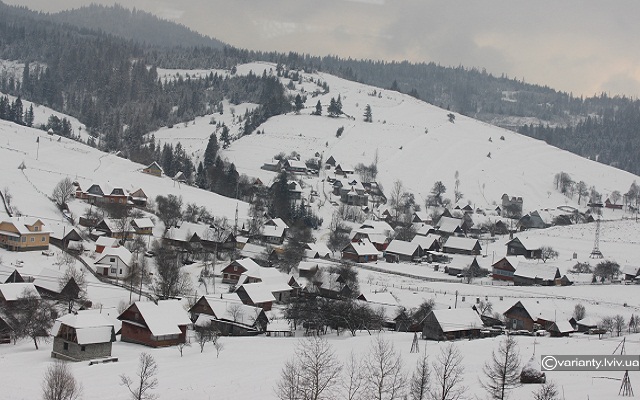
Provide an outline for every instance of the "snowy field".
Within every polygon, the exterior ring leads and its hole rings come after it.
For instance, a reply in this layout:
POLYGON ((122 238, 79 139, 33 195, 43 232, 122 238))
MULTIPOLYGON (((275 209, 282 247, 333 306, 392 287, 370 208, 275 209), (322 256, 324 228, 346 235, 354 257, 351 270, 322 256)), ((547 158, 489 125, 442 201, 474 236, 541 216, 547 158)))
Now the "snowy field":
MULTIPOLYGON (((207 344, 202 354, 197 343, 185 349, 182 358, 176 348, 154 349, 132 344, 117 342, 113 345, 113 356, 119 358, 118 362, 89 366, 88 362, 70 363, 73 374, 84 385, 84 399, 112 400, 127 398, 127 391, 120 383, 120 374, 135 377, 139 353, 146 352, 153 356, 158 364, 158 387, 154 392, 162 399, 217 399, 221 400, 242 399, 250 400, 277 399, 274 389, 282 367, 286 361, 292 358, 295 346, 301 338, 269 338, 265 337, 245 338, 223 338, 224 348, 217 359, 213 345, 207 344)), ((37 351, 30 342, 22 342, 17 345, 0 345, 0 372, 3 377, 3 399, 11 400, 39 398, 43 372, 52 362, 47 344, 37 351)), ((555 382, 566 400, 601 399, 617 398, 623 372, 547 372, 547 380, 555 382)), ((535 353, 536 357, 545 354, 611 354, 620 342, 619 338, 598 340, 597 337, 576 334, 569 338, 529 337, 516 337, 523 365, 535 353)), ((468 387, 466 398, 485 398, 486 394, 477 381, 482 377, 482 368, 501 338, 453 342, 463 354, 464 370, 464 385, 468 387)), ((367 355, 373 337, 360 331, 356 336, 328 334, 326 338, 341 361, 345 361, 352 351, 358 358, 367 355)), ((413 333, 382 333, 383 338, 390 341, 401 355, 405 372, 411 374, 420 355, 410 353, 413 333)), ((512 391, 510 399, 533 399, 532 393, 540 385, 525 385, 512 391)), ((430 360, 434 361, 445 343, 419 341, 422 352, 425 347, 430 360)), ((627 354, 639 354, 640 334, 627 336, 627 354)), ((640 377, 640 373, 631 371, 629 376, 633 385, 640 377)))

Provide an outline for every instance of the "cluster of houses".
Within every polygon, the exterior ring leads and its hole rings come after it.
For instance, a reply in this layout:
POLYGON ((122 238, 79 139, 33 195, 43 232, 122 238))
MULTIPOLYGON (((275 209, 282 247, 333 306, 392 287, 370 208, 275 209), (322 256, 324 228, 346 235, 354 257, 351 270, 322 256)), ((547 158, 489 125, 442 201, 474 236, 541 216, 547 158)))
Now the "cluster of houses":
POLYGON ((144 191, 140 188, 131 192, 126 191, 123 187, 113 186, 106 184, 99 184, 95 183, 89 186, 86 191, 82 189, 78 182, 73 183, 76 187, 75 196, 78 199, 84 200, 91 204, 101 205, 116 204, 142 207, 146 207, 148 198, 144 191))

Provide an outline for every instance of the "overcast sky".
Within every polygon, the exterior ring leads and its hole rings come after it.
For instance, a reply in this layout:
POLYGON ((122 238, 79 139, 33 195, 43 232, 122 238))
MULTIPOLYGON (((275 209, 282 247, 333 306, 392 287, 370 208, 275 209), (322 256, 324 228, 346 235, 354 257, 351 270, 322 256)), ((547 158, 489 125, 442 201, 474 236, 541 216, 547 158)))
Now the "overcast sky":
MULTIPOLYGON (((636 0, 617 0, 613 2, 590 0, 545 0, 531 1, 509 0, 269 0, 125 0, 121 4, 151 12, 237 47, 259 50, 294 51, 318 55, 337 55, 344 57, 438 63, 442 65, 484 68, 495 75, 503 73, 516 78, 585 96, 603 92, 640 97, 640 24, 636 21, 640 11, 640 2, 636 0)), ((8 3, 51 12, 96 3, 110 5, 115 1, 101 0, 3 0, 8 3)))

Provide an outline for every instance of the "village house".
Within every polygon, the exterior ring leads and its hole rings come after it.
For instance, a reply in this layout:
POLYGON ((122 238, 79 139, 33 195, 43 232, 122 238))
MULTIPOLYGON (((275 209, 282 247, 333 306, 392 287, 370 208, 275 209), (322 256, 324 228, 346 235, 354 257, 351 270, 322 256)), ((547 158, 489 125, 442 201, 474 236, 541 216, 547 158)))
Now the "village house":
POLYGON ((100 254, 94 263, 94 267, 97 274, 117 279, 123 279, 129 276, 131 264, 132 256, 131 252, 124 247, 110 247, 105 249, 100 254))
POLYGON ((342 259, 348 260, 360 263, 374 262, 378 260, 379 251, 376 248, 369 240, 363 240, 358 242, 351 242, 346 246, 342 250, 342 259))
POLYGON ((160 177, 162 176, 164 172, 163 170, 158 163, 154 161, 148 166, 142 170, 142 172, 148 174, 160 177))
POLYGON ((640 266, 636 265, 624 265, 621 269, 621 273, 622 273, 625 281, 628 282, 635 282, 640 274, 640 266))
POLYGON ((442 251, 446 253, 456 254, 475 255, 479 255, 482 250, 482 247, 477 239, 461 237, 451 236, 446 241, 442 246, 442 251))
POLYGON ((331 258, 332 253, 330 249, 328 248, 326 244, 322 243, 306 243, 305 246, 305 257, 313 259, 319 259, 317 258, 327 259, 331 258))
POLYGON ((26 251, 35 251, 48 250, 49 247, 50 233, 45 227, 44 223, 39 219, 30 217, 10 217, 0 221, 0 247, 8 250, 21 252, 26 251))
POLYGON ((305 293, 312 294, 331 299, 351 298, 353 294, 353 290, 351 288, 346 282, 343 276, 337 273, 328 272, 327 270, 323 270, 323 274, 319 277, 316 275, 313 280, 307 279, 307 283, 302 290, 305 293))
POLYGON ((542 252, 542 246, 538 242, 533 239, 526 238, 522 237, 515 237, 506 243, 508 256, 516 256, 521 255, 529 259, 537 259, 541 258, 542 252))
POLYGON ((587 332, 592 329, 596 329, 600 321, 592 317, 588 316, 576 321, 574 318, 571 318, 569 322, 571 323, 575 331, 582 333, 587 332))
POLYGON ((412 218, 412 223, 421 223, 427 225, 431 225, 433 221, 432 220, 431 216, 427 212, 423 211, 415 211, 412 218))
POLYGON ((114 248, 119 247, 119 244, 118 239, 104 236, 99 236, 95 242, 95 252, 97 253, 101 253, 107 248, 114 248))
POLYGON ((513 275, 517 266, 519 262, 518 258, 514 256, 506 256, 495 262, 492 266, 492 277, 494 280, 513 281, 513 275))
POLYGON ((464 234, 463 225, 464 221, 459 218, 455 218, 444 216, 442 216, 438 222, 435 227, 436 233, 442 236, 463 236, 464 234))
POLYGON ((508 329, 517 330, 523 330, 532 331, 538 329, 547 329, 553 322, 557 316, 554 310, 548 310, 543 308, 538 304, 531 301, 520 300, 504 312, 503 315, 508 329))
POLYGON ((335 167, 336 165, 336 161, 334 157, 332 156, 331 156, 325 161, 325 165, 328 170, 329 168, 330 167, 335 167))
POLYGON ((145 193, 141 188, 129 193, 128 197, 128 201, 135 206, 143 208, 147 206, 148 198, 148 197, 145 193))
POLYGON ((263 283, 250 283, 248 284, 244 284, 238 287, 235 292, 244 304, 261 308, 265 311, 271 311, 272 305, 276 300, 267 284, 263 283))
POLYGON ((207 225, 182 221, 176 226, 168 229, 163 240, 175 247, 190 252, 198 252, 202 250, 213 252, 214 251, 219 252, 224 250, 229 251, 236 249, 236 238, 230 230, 212 225, 207 225))
POLYGON ((420 245, 415 242, 408 242, 395 239, 390 242, 384 253, 384 257, 387 262, 409 262, 419 260, 422 255, 423 251, 420 245))
POLYGON ((302 261, 298 264, 297 268, 298 270, 298 274, 300 278, 307 278, 315 275, 318 270, 319 270, 319 266, 317 262, 309 261, 302 261))
POLYGON ((266 331, 269 322, 267 316, 262 308, 246 305, 240 302, 211 296, 203 296, 188 310, 191 316, 191 320, 195 322, 196 326, 208 325, 218 330, 222 336, 246 336, 255 335, 266 331))
POLYGON ((605 208, 612 209, 612 210, 623 209, 623 205, 621 204, 617 204, 613 202, 608 198, 607 197, 604 204, 605 208))
POLYGON ((425 236, 416 235, 410 242, 420 245, 422 252, 422 256, 426 255, 427 252, 439 252, 441 249, 440 240, 440 236, 434 234, 430 234, 425 236))
POLYGON ((246 273, 250 276, 255 277, 259 277, 261 268, 255 261, 250 258, 242 258, 244 259, 235 260, 221 270, 222 276, 222 283, 231 284, 237 284, 242 274, 246 273))
POLYGON ((550 334, 551 337, 566 337, 570 336, 570 334, 574 332, 574 329, 570 322, 565 320, 559 320, 554 322, 546 329, 550 334))
POLYGON ((548 286, 561 285, 561 275, 557 266, 546 264, 528 263, 520 261, 514 272, 513 277, 514 285, 519 286, 548 286))
POLYGON ((336 175, 342 175, 346 177, 349 175, 353 175, 355 172, 353 168, 348 168, 340 164, 339 164, 335 167, 334 171, 336 175))
POLYGON ((508 213, 507 217, 518 217, 522 215, 523 207, 523 197, 510 196, 505 193, 501 198, 501 210, 508 213))
POLYGON ((24 279, 17 269, 8 267, 0 264, 0 284, 7 283, 22 283, 26 281, 24 279))
POLYGON ((340 197, 341 202, 348 205, 359 206, 368 206, 369 202, 369 195, 361 182, 355 179, 336 179, 333 183, 333 194, 340 197))
POLYGON ((293 159, 286 159, 281 162, 281 168, 291 173, 298 174, 306 174, 308 169, 305 163, 299 160, 293 159))
POLYGON ((70 361, 83 361, 110 357, 112 350, 112 344, 116 339, 114 325, 99 314, 87 313, 81 311, 76 314, 69 314, 57 319, 51 331, 53 338, 53 349, 50 357, 70 361))
POLYGON ((128 220, 107 218, 103 219, 96 225, 94 230, 91 235, 97 239, 100 236, 105 236, 122 240, 128 240, 133 238, 134 231, 128 220))
POLYGON ((152 235, 153 233, 152 231, 154 226, 155 226, 152 220, 148 216, 143 218, 134 218, 131 222, 131 226, 136 234, 141 235, 152 235))
POLYGON ((459 308, 455 309, 450 309, 432 310, 424 319, 422 325, 423 325, 422 338, 428 340, 453 340, 463 338, 476 338, 480 336, 480 330, 483 329, 483 324, 481 319, 477 312, 470 308, 459 308))
POLYGON ((77 283, 73 277, 68 277, 64 283, 62 281, 65 275, 63 270, 51 269, 46 267, 41 269, 32 282, 42 298, 57 300, 69 300, 78 299, 81 290, 77 283))
POLYGON ((179 300, 160 300, 157 304, 150 302, 136 302, 130 306, 117 317, 122 321, 121 336, 121 341, 141 344, 152 347, 159 347, 170 346, 185 342, 187 329, 192 324, 187 313, 179 300))
POLYGON ((278 218, 274 218, 269 220, 263 225, 261 233, 262 240, 267 243, 280 245, 284 243, 287 233, 289 227, 282 219, 278 218))
MULTIPOLYGON (((416 236, 429 236, 435 234, 436 230, 434 227, 428 224, 420 223, 414 223, 414 225, 416 224, 420 224, 418 228, 417 226, 416 232, 416 236)), ((435 235, 439 237, 441 236, 437 235, 435 235)))
POLYGON ((26 296, 41 299, 40 295, 33 283, 6 283, 4 284, 0 284, 0 307, 5 307, 10 308, 14 306, 18 300, 26 296))
POLYGON ((535 210, 521 217, 518 222, 518 226, 520 230, 535 229, 544 229, 550 227, 552 223, 553 216, 549 212, 545 211, 539 211, 535 210))
POLYGON ((351 242, 370 241, 379 252, 383 252, 388 246, 391 240, 388 236, 373 229, 366 228, 363 228, 352 231, 351 242))
POLYGON ((82 252, 84 248, 83 245, 83 239, 75 227, 68 225, 59 223, 57 224, 48 224, 50 231, 49 239, 51 244, 59 248, 69 251, 82 252))

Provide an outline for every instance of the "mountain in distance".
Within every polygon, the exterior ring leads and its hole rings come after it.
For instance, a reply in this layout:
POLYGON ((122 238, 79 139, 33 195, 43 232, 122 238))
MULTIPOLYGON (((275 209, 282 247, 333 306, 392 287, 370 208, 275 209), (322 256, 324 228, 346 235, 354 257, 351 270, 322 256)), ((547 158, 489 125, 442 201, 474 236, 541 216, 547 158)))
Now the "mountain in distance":
POLYGON ((199 46, 220 49, 224 47, 224 43, 216 39, 201 34, 181 24, 166 20, 144 11, 135 9, 131 10, 120 5, 106 6, 92 4, 80 8, 49 14, 52 21, 82 28, 95 30, 126 39, 158 47, 172 47, 181 46, 188 47, 199 46))

